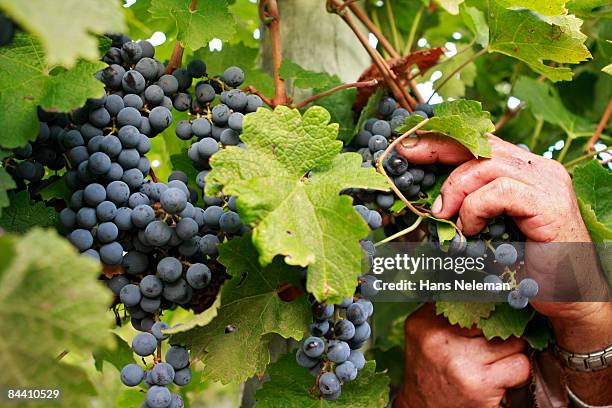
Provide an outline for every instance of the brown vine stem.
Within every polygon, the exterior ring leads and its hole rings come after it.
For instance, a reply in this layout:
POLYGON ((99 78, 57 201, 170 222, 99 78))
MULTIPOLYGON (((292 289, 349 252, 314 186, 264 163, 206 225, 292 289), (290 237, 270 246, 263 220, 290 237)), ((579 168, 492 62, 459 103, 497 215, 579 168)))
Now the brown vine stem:
POLYGON ((251 93, 259 96, 265 104, 273 108, 274 107, 273 102, 271 99, 266 96, 260 91, 251 85, 248 86, 243 89, 244 93, 245 92, 251 93))
POLYGON ((398 144, 417 130, 426 124, 430 119, 425 119, 404 133, 393 141, 385 150, 376 163, 376 168, 387 180, 392 189, 406 206, 415 214, 421 217, 429 217, 428 213, 419 210, 406 198, 386 172, 383 165, 384 161, 391 151, 393 151, 398 144))
MULTIPOLYGON (((401 58, 401 56, 398 52, 367 15, 359 6, 358 4, 352 3, 347 6, 360 22, 377 38, 381 45, 389 54, 393 58, 401 58)), ((424 102, 423 98, 416 86, 416 82, 412 80, 408 80, 408 84, 420 103, 424 102)), ((412 96, 403 89, 399 83, 398 85, 411 106, 413 110, 416 105, 416 102, 412 96)), ((390 68, 383 59, 384 64, 388 66, 386 67, 392 72, 390 68)))
POLYGON ((506 110, 502 116, 499 120, 495 125, 495 132, 497 132, 503 128, 510 121, 522 110, 523 106, 522 102, 521 104, 520 104, 516 107, 515 108, 506 110))
POLYGON ((376 86, 379 82, 375 79, 372 80, 347 84, 343 84, 329 89, 321 93, 312 96, 306 99, 295 106, 296 108, 300 109, 317 100, 338 91, 351 88, 359 88, 376 86))
POLYGON ((594 147, 596 143, 599 139, 608 122, 610 117, 612 114, 612 99, 610 99, 606 109, 593 135, 589 140, 587 144, 587 149, 590 151, 595 151, 595 147, 594 147))
POLYGON ((396 77, 380 54, 372 47, 370 45, 367 39, 359 29, 349 14, 345 12, 338 12, 337 10, 340 5, 338 4, 338 0, 327 0, 327 7, 328 11, 339 15, 351 29, 368 53, 382 75, 395 97, 399 102, 401 106, 411 111, 414 110, 405 96, 405 92, 395 81, 396 77))
POLYGON ((152 181, 156 183, 159 181, 159 180, 154 171, 153 168, 150 168, 149 171, 149 176, 150 176, 152 181))
POLYGON ((488 48, 483 48, 471 57, 465 61, 448 75, 444 79, 434 90, 428 101, 429 102, 434 95, 451 79, 458 73, 466 66, 470 63, 474 61, 481 56, 488 52, 488 48))
MULTIPOLYGON (((182 60, 184 49, 180 43, 181 42, 177 39, 174 46, 173 50, 165 71, 166 74, 171 74, 174 70, 182 65, 182 60)), ((189 7, 189 11, 195 11, 197 6, 197 0, 192 0, 189 7)))
POLYGON ((275 91, 271 106, 286 105, 288 102, 286 91, 285 81, 280 76, 280 68, 282 60, 282 51, 280 31, 280 15, 278 9, 278 5, 276 0, 261 0, 259 8, 260 18, 268 27, 270 35, 273 63, 273 72, 275 91))
POLYGON ((57 359, 58 361, 64 358, 69 352, 68 350, 65 350, 61 352, 57 357, 57 359))

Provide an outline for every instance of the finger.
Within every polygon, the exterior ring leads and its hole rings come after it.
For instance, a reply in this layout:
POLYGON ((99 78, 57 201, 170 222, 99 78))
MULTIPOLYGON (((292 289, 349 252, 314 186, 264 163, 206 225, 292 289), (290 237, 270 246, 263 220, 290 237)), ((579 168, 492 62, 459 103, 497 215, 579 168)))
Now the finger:
POLYGON ((472 349, 478 349, 479 351, 478 358, 484 363, 489 364, 521 352, 526 349, 526 343, 524 340, 517 337, 511 337, 506 340, 497 339, 489 340, 483 337, 471 339, 469 344, 472 349))
POLYGON ((486 378, 490 378, 493 383, 491 385, 498 388, 503 389, 518 387, 525 384, 530 380, 531 372, 531 365, 528 357, 522 353, 516 353, 495 362, 485 367, 486 378))
POLYGON ((500 177, 471 193, 463 200, 459 212, 459 218, 457 225, 465 235, 474 235, 481 231, 487 224, 488 220, 502 214, 507 214, 513 217, 534 217, 537 213, 538 194, 535 188, 517 180, 505 177, 500 177))
POLYGON ((464 146, 450 138, 439 134, 429 134, 416 137, 409 137, 405 139, 397 146, 396 150, 410 162, 416 164, 430 164, 436 162, 449 165, 456 165, 467 161, 473 159, 473 155, 464 146))
POLYGON ((450 218, 459 210, 466 196, 496 179, 502 177, 506 177, 520 179, 521 181, 528 182, 527 178, 531 171, 524 171, 529 169, 530 163, 518 157, 508 157, 500 156, 496 159, 478 160, 472 160, 457 167, 449 176, 442 185, 439 198, 432 208, 434 215, 440 218, 450 218))

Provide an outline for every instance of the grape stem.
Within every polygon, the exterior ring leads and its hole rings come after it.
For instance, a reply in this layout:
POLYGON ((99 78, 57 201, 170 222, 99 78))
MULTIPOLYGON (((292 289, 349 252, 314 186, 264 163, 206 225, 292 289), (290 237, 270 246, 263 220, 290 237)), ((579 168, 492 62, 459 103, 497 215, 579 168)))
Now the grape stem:
POLYGON ((402 236, 410 233, 416 230, 419 226, 425 217, 423 217, 419 216, 415 222, 410 226, 382 240, 375 243, 374 246, 377 247, 381 245, 394 240, 402 236))
POLYGON ((607 124, 612 113, 612 98, 611 98, 603 115, 593 135, 589 140, 587 144, 587 149, 590 151, 595 151, 595 145, 601 136, 601 135, 607 124))
POLYGON ((434 90, 428 100, 428 103, 434 95, 438 93, 440 89, 458 73, 470 63, 474 62, 478 58, 488 52, 488 48, 484 48, 474 54, 449 74, 444 79, 434 90))
MULTIPOLYGON (((605 149, 604 147, 604 149, 587 153, 569 162, 564 165, 566 168, 570 168, 579 163, 586 160, 595 158, 596 155, 602 153, 612 153, 612 149, 605 149)), ((605 160, 602 164, 606 164, 605 160)))
POLYGON ((387 180, 391 188, 411 211, 420 217, 428 217, 429 214, 418 210, 403 194, 395 185, 384 169, 384 161, 391 151, 393 151, 398 144, 417 130, 426 124, 430 119, 425 119, 394 140, 385 150, 376 163, 376 168, 387 180))
POLYGON ((329 95, 338 91, 351 88, 357 88, 377 86, 378 82, 376 79, 372 79, 372 80, 347 84, 342 84, 310 97, 299 103, 295 107, 299 109, 304 107, 313 102, 321 98, 329 95))
POLYGON ((251 85, 249 85, 242 90, 246 92, 259 96, 265 104, 273 108, 274 107, 273 102, 271 99, 266 96, 260 91, 251 85))
MULTIPOLYGON (((361 23, 365 25, 368 30, 377 38, 383 49, 387 51, 392 58, 402 58, 398 51, 394 48, 378 28, 369 18, 365 12, 357 4, 353 3, 348 5, 349 8, 361 23)), ((424 99, 418 90, 414 80, 409 79, 408 84, 411 89, 420 103, 424 102, 424 99)), ((409 94, 404 92, 407 97, 408 101, 413 109, 416 105, 416 101, 409 94)), ((398 86, 403 90, 401 82, 398 86)))
POLYGON ((285 82, 280 76, 280 69, 282 57, 282 51, 280 31, 280 17, 277 0, 261 0, 259 6, 259 13, 261 21, 267 25, 270 35, 273 63, 273 72, 275 91, 274 97, 270 106, 275 107, 279 105, 287 105, 289 101, 287 97, 285 82))
POLYGON ((159 180, 154 171, 153 168, 150 168, 149 171, 149 176, 151 177, 152 181, 156 183, 160 181, 159 180))
MULTIPOLYGON (((410 104, 407 96, 411 98, 406 91, 396 82, 397 77, 377 50, 373 48, 350 15, 345 10, 337 11, 342 4, 338 2, 340 0, 327 0, 327 8, 328 12, 338 14, 345 22, 353 32, 368 53, 395 97, 402 107, 410 111, 414 111, 414 105, 410 104)), ((353 5, 350 3, 349 8, 353 5)))
POLYGON ((59 361, 65 357, 69 352, 68 350, 64 350, 57 356, 57 360, 59 361))
MULTIPOLYGON (((174 46, 173 50, 165 71, 166 74, 171 74, 174 70, 182 65, 182 60, 184 49, 179 40, 177 39, 174 46)), ((191 0, 189 8, 190 11, 195 11, 197 6, 197 0, 191 0)))

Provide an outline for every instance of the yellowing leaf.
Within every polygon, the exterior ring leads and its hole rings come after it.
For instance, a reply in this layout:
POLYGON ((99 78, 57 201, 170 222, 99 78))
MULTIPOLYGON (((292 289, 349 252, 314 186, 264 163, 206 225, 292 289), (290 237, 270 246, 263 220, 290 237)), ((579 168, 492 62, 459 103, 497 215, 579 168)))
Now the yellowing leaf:
MULTIPOLYGON (((29 32, 37 36, 42 43, 49 64, 58 64, 68 67, 74 66, 79 58, 91 60, 97 60, 99 56, 97 34, 101 35, 108 32, 123 32, 125 25, 120 1, 80 0, 63 0, 59 1, 37 0, 0 0, 0 7, 11 17, 29 32)), ((22 63, 27 66, 29 64, 25 58, 22 63)))
POLYGON ((242 138, 247 148, 229 147, 214 155, 211 161, 212 170, 206 180, 206 191, 209 195, 222 191, 227 195, 236 195, 238 208, 243 219, 253 227, 253 240, 260 253, 260 262, 268 265, 276 255, 283 255, 287 264, 308 267, 307 289, 319 300, 340 301, 342 296, 351 296, 356 286, 356 278, 361 272, 361 249, 358 241, 368 233, 368 227, 352 207, 352 199, 339 193, 348 188, 364 188, 387 190, 387 184, 383 177, 372 169, 361 168, 361 155, 354 153, 339 154, 343 144, 337 140, 337 124, 329 124, 330 114, 322 107, 312 107, 302 115, 296 110, 281 106, 272 111, 261 109, 245 117, 242 138))

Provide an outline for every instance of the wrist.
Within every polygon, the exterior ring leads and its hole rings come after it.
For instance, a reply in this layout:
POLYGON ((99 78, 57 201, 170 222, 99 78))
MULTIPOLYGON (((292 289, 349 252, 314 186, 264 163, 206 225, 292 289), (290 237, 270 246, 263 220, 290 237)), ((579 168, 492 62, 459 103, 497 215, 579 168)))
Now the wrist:
MULTIPOLYGON (((583 303, 574 303, 561 314, 550 318, 551 323, 554 331, 558 346, 568 351, 575 352, 586 353, 601 349, 606 347, 612 343, 612 327, 609 323, 612 319, 612 302, 585 302, 583 303)), ((560 308, 565 307, 561 304, 560 308)))

